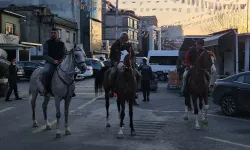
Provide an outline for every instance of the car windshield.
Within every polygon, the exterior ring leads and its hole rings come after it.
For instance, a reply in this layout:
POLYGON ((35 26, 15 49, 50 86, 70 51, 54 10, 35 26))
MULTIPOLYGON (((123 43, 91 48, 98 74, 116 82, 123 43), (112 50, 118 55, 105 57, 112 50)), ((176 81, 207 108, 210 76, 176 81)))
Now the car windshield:
POLYGON ((151 56, 149 61, 150 65, 176 65, 178 56, 151 56))

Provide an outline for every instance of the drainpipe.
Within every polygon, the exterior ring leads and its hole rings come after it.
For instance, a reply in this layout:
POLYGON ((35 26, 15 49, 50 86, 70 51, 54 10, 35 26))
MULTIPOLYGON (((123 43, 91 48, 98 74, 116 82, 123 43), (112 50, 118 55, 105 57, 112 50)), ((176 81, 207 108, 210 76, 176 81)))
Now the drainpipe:
POLYGON ((238 74, 239 70, 239 67, 238 60, 239 62, 238 57, 238 32, 235 30, 233 30, 235 34, 235 40, 236 44, 235 42, 236 47, 234 48, 236 48, 235 55, 236 55, 235 58, 236 56, 235 61, 235 65, 236 65, 235 69, 235 73, 238 74))

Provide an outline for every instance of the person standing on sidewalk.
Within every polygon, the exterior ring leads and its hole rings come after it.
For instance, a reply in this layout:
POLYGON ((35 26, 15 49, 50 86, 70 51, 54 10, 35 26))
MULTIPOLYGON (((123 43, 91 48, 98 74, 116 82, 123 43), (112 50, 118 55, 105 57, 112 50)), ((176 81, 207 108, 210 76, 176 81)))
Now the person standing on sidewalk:
POLYGON ((153 72, 152 74, 152 69, 149 65, 145 64, 147 63, 147 58, 143 58, 143 63, 138 69, 140 72, 141 70, 141 86, 143 93, 144 100, 143 100, 144 102, 149 101, 150 89, 150 81, 152 78, 153 72))
POLYGON ((9 89, 6 97, 5 100, 7 102, 12 101, 9 99, 12 92, 14 89, 14 92, 16 100, 21 100, 23 99, 19 97, 17 87, 17 70, 16 63, 16 59, 13 59, 10 66, 9 67, 9 78, 8 76, 9 89))

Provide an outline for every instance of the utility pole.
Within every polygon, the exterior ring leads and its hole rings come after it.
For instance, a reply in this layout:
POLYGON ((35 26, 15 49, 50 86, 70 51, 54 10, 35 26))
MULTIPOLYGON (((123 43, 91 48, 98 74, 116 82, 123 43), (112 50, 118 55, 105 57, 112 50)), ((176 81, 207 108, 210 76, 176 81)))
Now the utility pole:
POLYGON ((247 34, 249 31, 249 26, 248 28, 249 18, 249 0, 247 0, 247 34))
POLYGON ((118 38, 118 4, 119 0, 116 0, 116 15, 115 19, 116 25, 116 41, 118 38))

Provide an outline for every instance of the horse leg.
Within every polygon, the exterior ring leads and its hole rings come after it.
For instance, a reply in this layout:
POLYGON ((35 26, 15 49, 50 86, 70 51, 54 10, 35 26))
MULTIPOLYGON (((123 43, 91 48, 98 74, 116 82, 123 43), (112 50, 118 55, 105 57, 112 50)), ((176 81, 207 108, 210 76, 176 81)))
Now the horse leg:
POLYGON ((118 134, 118 138, 123 138, 123 124, 124 126, 123 122, 125 117, 125 100, 124 99, 120 99, 121 101, 120 100, 121 104, 121 112, 120 117, 121 115, 120 124, 120 129, 118 134))
POLYGON ((29 91, 29 100, 31 101, 32 113, 33 127, 38 127, 38 122, 37 124, 35 109, 36 105, 36 101, 38 93, 38 91, 29 91))
POLYGON ((110 105, 108 93, 110 91, 106 90, 105 91, 105 96, 106 106, 105 104, 106 108, 106 120, 107 124, 106 122, 106 127, 111 127, 111 125, 109 119, 109 107, 110 105))
POLYGON ((203 106, 203 95, 202 93, 199 97, 199 110, 200 110, 199 114, 201 115, 201 119, 204 120, 203 106))
POLYGON ((57 97, 55 97, 55 100, 56 114, 57 121, 56 126, 56 138, 60 138, 61 136, 59 126, 59 121, 61 116, 60 107, 60 103, 61 99, 57 97))
POLYGON ((46 130, 51 130, 51 127, 48 120, 47 115, 47 106, 49 102, 50 98, 49 96, 44 96, 44 101, 42 105, 44 118, 45 122, 46 130))
POLYGON ((185 97, 185 112, 183 118, 184 120, 188 120, 188 112, 189 114, 188 108, 190 104, 190 95, 186 94, 185 93, 184 99, 185 97))
POLYGON ((194 94, 193 96, 192 94, 192 99, 194 107, 195 121, 195 129, 198 129, 196 130, 200 129, 199 121, 198 118, 199 120, 198 115, 198 111, 197 100, 198 96, 194 94))
POLYGON ((117 96, 117 102, 118 114, 118 118, 121 119, 120 112, 121 114, 120 107, 120 98, 121 97, 117 96))
POLYGON ((205 111, 205 118, 203 122, 204 125, 208 125, 208 111, 209 107, 208 102, 208 93, 207 90, 204 94, 203 99, 204 97, 205 109, 204 107, 205 111))
POLYGON ((134 136, 136 135, 136 133, 134 129, 133 120, 133 100, 132 98, 129 102, 129 113, 130 121, 131 135, 134 136))
POLYGON ((68 122, 69 110, 69 106, 71 101, 71 97, 69 97, 65 99, 64 109, 65 121, 65 135, 71 135, 71 132, 69 127, 68 126, 68 122))

